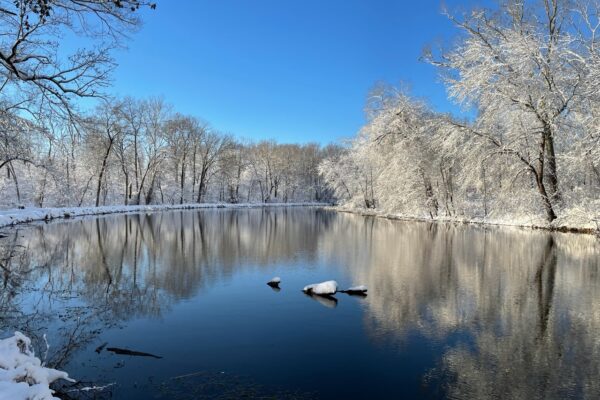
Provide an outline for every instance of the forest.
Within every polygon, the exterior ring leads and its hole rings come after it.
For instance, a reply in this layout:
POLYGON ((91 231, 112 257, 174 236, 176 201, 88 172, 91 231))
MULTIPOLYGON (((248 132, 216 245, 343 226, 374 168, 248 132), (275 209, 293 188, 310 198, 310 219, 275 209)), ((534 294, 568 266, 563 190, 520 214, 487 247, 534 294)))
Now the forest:
POLYGON ((424 99, 413 96, 406 85, 376 84, 366 98, 365 124, 354 137, 340 144, 280 144, 276 140, 251 142, 220 131, 198 117, 180 114, 162 98, 116 98, 107 94, 112 72, 118 66, 111 53, 141 26, 141 12, 154 11, 156 4, 140 0, 118 1, 79 0, 63 1, 22 0, 1 2, 0 103, 0 205, 5 207, 166 204, 213 202, 291 202, 298 201, 335 202, 344 207, 421 218, 495 222, 511 224, 596 227, 600 216, 600 54, 598 37, 600 2, 584 0, 503 1, 492 7, 445 13, 455 27, 455 36, 441 43, 424 47, 422 62, 436 67, 451 101, 463 108, 460 115, 438 112, 424 99), (60 40, 69 33, 84 37, 87 48, 66 55, 60 40), (81 107, 93 99, 94 107, 81 107))
POLYGON ((4 141, 3 165, 5 169, 1 189, 3 205, 54 206, 173 204, 213 202, 260 202, 325 201, 331 199, 331 192, 320 177, 317 167, 325 157, 338 151, 339 146, 322 147, 316 144, 279 144, 274 141, 244 142, 215 130, 197 118, 176 113, 161 99, 138 100, 127 98, 97 108, 92 115, 76 116, 76 122, 69 120, 67 124, 51 119, 39 121, 35 124, 17 116, 3 121, 10 126, 4 141))

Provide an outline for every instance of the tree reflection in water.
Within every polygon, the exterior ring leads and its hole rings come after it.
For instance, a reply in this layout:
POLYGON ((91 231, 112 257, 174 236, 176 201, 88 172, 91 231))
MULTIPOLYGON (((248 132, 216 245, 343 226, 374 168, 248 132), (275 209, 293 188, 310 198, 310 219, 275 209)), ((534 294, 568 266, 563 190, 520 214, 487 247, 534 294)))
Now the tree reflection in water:
MULTIPOLYGON (((179 302, 191 298, 251 267, 267 270, 277 264, 291 264, 300 257, 306 265, 336 265, 341 269, 328 272, 346 274, 346 282, 367 285, 370 296, 359 300, 364 310, 363 321, 372 345, 401 353, 415 331, 433 343, 444 343, 444 349, 422 383, 443 398, 599 398, 600 386, 596 379, 600 372, 600 246, 594 237, 515 229, 403 222, 316 210, 266 209, 237 211, 187 211, 94 218, 15 229, 1 241, 2 285, 0 296, 0 318, 5 333, 18 328, 37 339, 38 354, 45 354, 42 335, 47 332, 51 345, 47 358, 49 366, 60 367, 104 331, 136 318, 160 318, 179 302)), ((328 307, 335 307, 335 301, 316 300, 328 307)), ((344 311, 342 306, 325 312, 331 315, 344 311)), ((294 288, 285 286, 277 298, 294 288)), ((358 300, 343 297, 339 304, 358 300)), ((314 313, 323 308, 312 302, 314 313)))
POLYGON ((293 259, 300 252, 314 259, 318 243, 318 231, 334 217, 331 213, 318 211, 308 214, 304 210, 284 209, 276 210, 264 209, 241 212, 223 211, 196 212, 192 211, 126 215, 84 219, 14 229, 9 237, 0 240, 0 249, 2 258, 3 286, 0 296, 0 318, 3 334, 19 329, 34 339, 39 354, 46 354, 44 333, 49 332, 48 339, 51 345, 46 361, 52 367, 61 368, 77 350, 94 339, 106 328, 112 328, 130 319, 140 317, 160 317, 174 302, 191 297, 217 280, 229 278, 242 264, 240 260, 253 260, 257 265, 265 267, 272 263, 293 259))
POLYGON ((370 288, 366 323, 375 342, 397 341, 402 344, 414 330, 434 340, 444 340, 455 333, 462 338, 442 355, 440 363, 424 380, 427 385, 441 385, 446 397, 461 399, 487 398, 528 399, 600 398, 600 345, 600 282, 598 278, 600 245, 594 237, 505 228, 499 229, 438 224, 406 223, 354 216, 337 219, 321 242, 330 257, 342 258, 356 281, 365 284, 370 288))

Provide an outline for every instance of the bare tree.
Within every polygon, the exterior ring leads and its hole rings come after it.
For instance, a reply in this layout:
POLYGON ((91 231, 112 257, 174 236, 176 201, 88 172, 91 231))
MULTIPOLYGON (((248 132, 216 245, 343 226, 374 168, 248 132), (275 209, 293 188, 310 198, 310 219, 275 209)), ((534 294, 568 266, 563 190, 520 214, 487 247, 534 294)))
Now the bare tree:
POLYGON ((114 146, 122 141, 123 133, 123 127, 118 117, 119 113, 118 108, 105 105, 99 108, 95 118, 91 118, 85 123, 87 131, 87 135, 94 148, 99 154, 100 164, 98 169, 95 202, 97 208, 100 204, 101 192, 102 188, 105 183, 105 177, 114 146))
POLYGON ((107 85, 110 74, 115 65, 111 57, 111 50, 120 45, 126 34, 134 30, 140 24, 136 12, 142 7, 155 7, 154 3, 137 0, 1 0, 0 7, 0 94, 8 109, 14 108, 23 109, 35 101, 58 110, 70 112, 72 99, 78 97, 94 97, 102 94, 99 90, 107 85), (70 32, 91 39, 91 46, 67 55, 60 44, 61 38, 70 32))

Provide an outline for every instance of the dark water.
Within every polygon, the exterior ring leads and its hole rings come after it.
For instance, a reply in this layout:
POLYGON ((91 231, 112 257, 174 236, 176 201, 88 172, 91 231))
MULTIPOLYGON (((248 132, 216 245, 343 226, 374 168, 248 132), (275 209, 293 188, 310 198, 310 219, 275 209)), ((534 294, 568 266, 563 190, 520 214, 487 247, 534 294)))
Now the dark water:
POLYGON ((222 210, 171 212, 143 215, 123 215, 58 222, 6 231, 10 236, 0 240, 4 262, 0 309, 3 336, 16 328, 34 337, 40 357, 90 385, 113 384, 104 391, 77 392, 80 386, 60 388, 64 397, 132 399, 349 398, 563 399, 600 398, 600 244, 592 236, 555 234, 536 231, 400 222, 305 208, 222 210), (343 286, 366 284, 370 290, 366 299, 338 293, 336 301, 306 297, 300 290, 304 285, 334 278, 343 286), (106 349, 117 348, 152 354, 161 358, 116 354, 106 349), (275 275, 282 277, 281 291, 275 291, 264 283, 275 275), (46 351, 42 335, 46 334, 50 347, 46 351))

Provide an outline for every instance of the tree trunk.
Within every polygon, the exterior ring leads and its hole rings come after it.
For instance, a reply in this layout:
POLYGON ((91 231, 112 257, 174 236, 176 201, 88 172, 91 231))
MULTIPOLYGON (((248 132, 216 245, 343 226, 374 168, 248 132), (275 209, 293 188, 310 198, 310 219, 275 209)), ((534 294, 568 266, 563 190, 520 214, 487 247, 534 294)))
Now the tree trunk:
POLYGON ((95 202, 96 207, 98 207, 100 203, 100 196, 102 184, 102 181, 106 167, 108 158, 113 144, 113 139, 111 138, 109 142, 109 145, 103 159, 100 172, 99 175, 97 184, 96 199, 96 204, 95 202))
POLYGON ((536 176, 536 181, 539 194, 540 193, 546 214, 546 218, 548 222, 551 222, 557 218, 553 208, 552 203, 547 193, 543 179, 543 175, 538 173, 536 176))
POLYGON ((180 196, 180 204, 183 204, 184 200, 184 193, 185 173, 185 164, 186 158, 185 153, 182 160, 181 169, 181 175, 180 180, 181 178, 180 187, 181 191, 180 196))
POLYGON ((429 209, 429 213, 432 219, 438 215, 439 205, 434 193, 429 177, 426 175, 423 169, 421 169, 421 175, 423 180, 427 206, 429 209))
POLYGON ((559 201, 561 197, 558 186, 558 180, 556 159, 553 134, 550 127, 544 128, 544 132, 546 143, 546 150, 547 164, 546 177, 548 184, 548 188, 550 199, 553 201, 559 201))
POLYGON ((552 198, 550 198, 546 189, 544 181, 545 175, 545 158, 547 151, 548 140, 551 136, 549 133, 549 129, 544 129, 540 141, 538 159, 538 166, 537 171, 533 169, 535 175, 537 188, 542 200, 546 214, 546 218, 548 222, 552 222, 556 217, 552 203, 552 198))
POLYGON ((138 149, 138 136, 137 132, 135 132, 134 137, 134 163, 135 177, 136 191, 140 191, 141 190, 139 186, 139 170, 138 149))
POLYGON ((197 181, 197 170, 196 159, 197 151, 197 147, 195 144, 194 148, 192 160, 192 191, 191 196, 192 200, 194 197, 196 181, 197 181))
POLYGON ((12 162, 8 162, 7 168, 9 172, 12 176, 15 186, 15 187, 17 198, 18 203, 20 204, 21 202, 20 190, 18 180, 12 162))
POLYGON ((82 205, 88 190, 91 183, 93 179, 94 175, 92 174, 88 180, 81 196, 80 200, 78 204, 78 207, 81 207, 82 205))
MULTIPOLYGON (((140 205, 141 201, 141 197, 145 183, 146 180, 149 172, 150 172, 150 164, 148 164, 147 168, 146 168, 141 180, 136 197, 135 203, 136 205, 140 205)), ((153 177, 152 182, 154 182, 154 178, 156 174, 156 172, 154 169, 153 173, 153 177)), ((150 204, 147 201, 146 204, 150 204)))
POLYGON ((204 193, 206 184, 207 168, 203 166, 201 171, 200 182, 199 180, 198 191, 197 202, 201 204, 203 197, 204 193))
POLYGON ((237 177, 235 191, 235 196, 236 204, 239 200, 239 191, 241 175, 242 170, 241 165, 238 165, 237 177))
POLYGON ((128 174, 125 174, 125 182, 124 201, 124 205, 128 206, 128 192, 130 184, 129 183, 129 178, 128 174))
MULTIPOLYGON (((145 197, 145 200, 146 204, 150 204, 152 202, 153 198, 155 182, 156 177, 156 173, 154 173, 147 193, 145 197)), ((162 194, 162 189, 161 192, 161 203, 165 204, 164 203, 164 198, 162 194)), ((139 196, 138 198, 138 205, 139 203, 139 196)), ((145 175, 144 178, 145 180, 145 175)))

